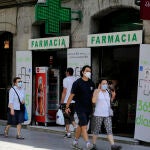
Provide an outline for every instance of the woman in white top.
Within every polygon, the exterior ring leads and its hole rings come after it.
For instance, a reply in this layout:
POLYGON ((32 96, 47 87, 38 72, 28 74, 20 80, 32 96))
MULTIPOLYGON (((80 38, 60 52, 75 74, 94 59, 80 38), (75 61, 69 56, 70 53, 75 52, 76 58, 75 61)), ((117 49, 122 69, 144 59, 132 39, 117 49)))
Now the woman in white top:
POLYGON ((8 108, 9 108, 8 112, 7 125, 4 132, 4 136, 7 137, 8 137, 8 132, 11 125, 17 125, 17 134, 16 138, 19 139, 23 139, 25 138, 21 136, 21 125, 24 121, 24 110, 23 112, 20 108, 20 104, 19 100, 20 98, 21 103, 24 104, 25 102, 25 93, 23 88, 22 87, 22 82, 20 77, 15 77, 13 80, 13 84, 14 84, 12 88, 9 91, 9 101, 8 108), (19 99, 18 97, 19 96, 19 99))
POLYGON ((95 149, 96 150, 96 144, 97 136, 101 130, 101 126, 103 121, 104 121, 105 128, 107 133, 107 137, 111 145, 111 150, 117 150, 121 149, 121 146, 115 145, 114 142, 112 131, 112 120, 110 114, 110 103, 115 97, 115 91, 108 91, 108 83, 106 79, 101 79, 98 86, 98 89, 95 90, 93 94, 92 102, 95 104, 95 108, 93 116, 92 126, 93 140, 93 150, 95 149))

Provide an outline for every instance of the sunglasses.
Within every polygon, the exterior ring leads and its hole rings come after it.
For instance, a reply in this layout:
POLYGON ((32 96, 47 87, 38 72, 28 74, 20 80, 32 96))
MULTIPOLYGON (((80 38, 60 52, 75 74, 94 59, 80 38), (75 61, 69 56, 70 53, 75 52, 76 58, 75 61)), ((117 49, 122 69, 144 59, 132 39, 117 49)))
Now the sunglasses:
POLYGON ((22 81, 18 81, 18 83, 22 83, 22 81))

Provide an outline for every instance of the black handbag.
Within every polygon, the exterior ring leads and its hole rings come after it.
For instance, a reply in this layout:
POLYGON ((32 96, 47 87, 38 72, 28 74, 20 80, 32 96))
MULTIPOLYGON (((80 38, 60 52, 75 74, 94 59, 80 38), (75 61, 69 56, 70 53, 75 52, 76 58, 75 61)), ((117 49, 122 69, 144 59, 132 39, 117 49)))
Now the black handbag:
POLYGON ((20 109, 21 111, 25 111, 25 105, 21 103, 19 96, 16 90, 12 87, 17 95, 18 97, 18 98, 20 105, 20 109))

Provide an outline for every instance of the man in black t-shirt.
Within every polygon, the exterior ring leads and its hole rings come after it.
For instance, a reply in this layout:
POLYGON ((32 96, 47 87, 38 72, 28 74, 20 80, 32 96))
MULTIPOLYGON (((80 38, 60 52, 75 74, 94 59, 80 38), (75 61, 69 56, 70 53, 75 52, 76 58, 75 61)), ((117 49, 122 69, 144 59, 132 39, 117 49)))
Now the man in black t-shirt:
POLYGON ((87 130, 87 126, 89 121, 89 116, 91 115, 92 111, 92 100, 93 92, 95 88, 95 86, 91 79, 91 67, 89 66, 84 66, 81 71, 81 78, 80 78, 73 83, 71 93, 68 99, 66 106, 66 113, 69 113, 70 111, 69 106, 73 98, 75 101, 75 106, 77 114, 79 121, 78 126, 75 133, 75 138, 73 142, 73 147, 75 148, 79 148, 78 144, 78 140, 81 134, 82 134, 83 137, 86 143, 86 146, 88 150, 92 149, 92 145, 89 141, 87 130))

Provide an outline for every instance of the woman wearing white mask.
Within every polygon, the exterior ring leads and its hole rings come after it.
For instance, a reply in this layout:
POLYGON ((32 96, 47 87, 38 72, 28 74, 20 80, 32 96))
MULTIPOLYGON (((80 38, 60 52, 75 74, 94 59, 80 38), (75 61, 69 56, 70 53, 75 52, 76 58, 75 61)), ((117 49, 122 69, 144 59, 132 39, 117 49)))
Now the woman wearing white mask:
POLYGON ((17 125, 17 134, 16 138, 19 139, 24 139, 21 135, 21 125, 24 121, 24 111, 20 109, 20 103, 24 104, 25 100, 25 96, 24 89, 22 87, 22 82, 20 77, 15 77, 13 80, 13 84, 14 84, 10 90, 9 91, 9 100, 8 109, 9 107, 8 112, 8 118, 7 118, 8 120, 7 125, 4 132, 4 136, 7 137, 8 137, 8 132, 11 125, 17 125))
POLYGON ((93 142, 93 146, 94 146, 93 150, 96 150, 96 144, 97 136, 101 130, 101 126, 103 121, 104 121, 104 123, 107 134, 108 141, 110 142, 111 146, 111 150, 120 150, 121 148, 121 146, 115 145, 114 142, 112 131, 112 123, 111 114, 109 113, 113 113, 111 111, 111 107, 110 102, 114 100, 116 93, 115 95, 115 91, 110 91, 109 93, 108 84, 108 83, 106 79, 101 79, 99 82, 98 89, 95 90, 93 96, 92 101, 95 105, 95 110, 93 116, 92 124, 93 142))

